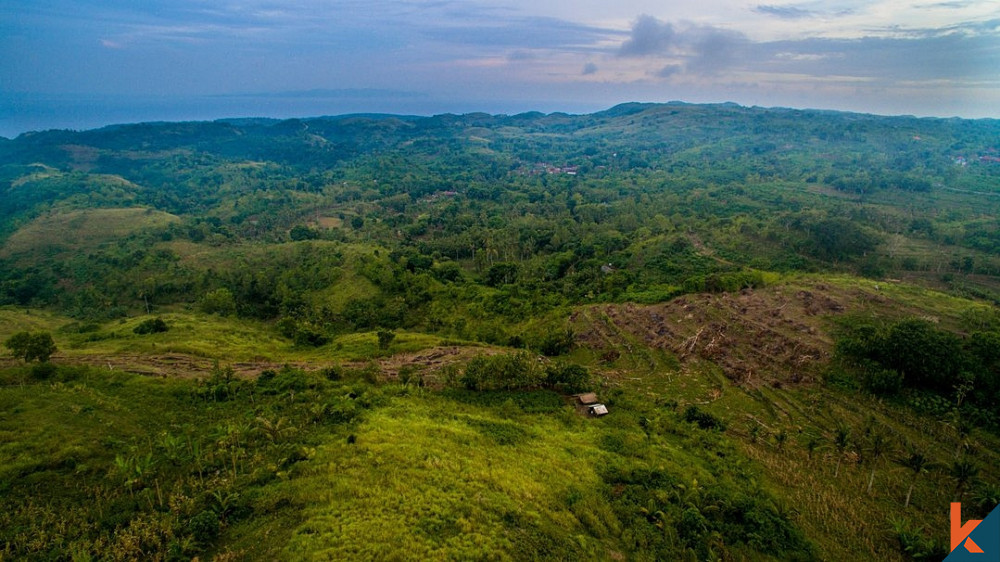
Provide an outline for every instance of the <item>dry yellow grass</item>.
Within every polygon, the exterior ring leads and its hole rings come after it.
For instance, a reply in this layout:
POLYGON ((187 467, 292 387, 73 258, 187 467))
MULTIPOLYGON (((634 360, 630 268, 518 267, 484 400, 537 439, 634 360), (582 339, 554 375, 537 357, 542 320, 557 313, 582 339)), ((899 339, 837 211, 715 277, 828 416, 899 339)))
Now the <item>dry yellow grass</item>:
POLYGON ((129 235, 144 229, 159 228, 181 220, 174 215, 148 208, 132 208, 92 209, 50 213, 37 218, 10 236, 0 251, 0 256, 7 257, 37 251, 68 251, 86 247, 129 235))

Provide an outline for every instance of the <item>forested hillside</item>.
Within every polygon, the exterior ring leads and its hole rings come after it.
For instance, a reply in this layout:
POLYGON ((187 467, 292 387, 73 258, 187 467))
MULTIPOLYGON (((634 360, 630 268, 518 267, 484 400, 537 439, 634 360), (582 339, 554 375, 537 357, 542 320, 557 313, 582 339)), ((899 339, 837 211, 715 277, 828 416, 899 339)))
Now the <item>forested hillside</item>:
POLYGON ((469 559, 940 559, 948 553, 947 503, 961 499, 970 516, 987 514, 1000 497, 1000 121, 890 117, 829 112, 673 103, 622 105, 593 115, 359 115, 286 120, 251 119, 123 125, 96 130, 35 132, 0 142, 0 338, 11 352, 0 370, 0 559, 307 559, 327 557, 469 559), (594 390, 611 414, 593 418, 572 396, 594 390))

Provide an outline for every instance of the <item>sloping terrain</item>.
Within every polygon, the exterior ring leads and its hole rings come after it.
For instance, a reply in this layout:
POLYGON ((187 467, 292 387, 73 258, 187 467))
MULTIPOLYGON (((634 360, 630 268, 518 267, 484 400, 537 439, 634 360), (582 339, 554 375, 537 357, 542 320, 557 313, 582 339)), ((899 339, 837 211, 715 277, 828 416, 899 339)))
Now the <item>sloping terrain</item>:
POLYGON ((115 208, 111 209, 91 209, 54 212, 38 217, 9 236, 0 249, 0 257, 11 257, 25 254, 48 255, 94 249, 101 244, 115 241, 131 235, 151 230, 158 230, 181 220, 176 216, 150 208, 115 208))

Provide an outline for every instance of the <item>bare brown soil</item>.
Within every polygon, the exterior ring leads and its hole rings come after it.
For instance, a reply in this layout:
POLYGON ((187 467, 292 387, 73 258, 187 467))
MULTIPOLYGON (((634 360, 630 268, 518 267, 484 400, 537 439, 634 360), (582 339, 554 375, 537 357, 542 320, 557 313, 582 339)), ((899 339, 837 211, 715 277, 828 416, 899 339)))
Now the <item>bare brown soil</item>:
POLYGON ((688 295, 657 305, 616 304, 587 307, 573 313, 570 318, 576 330, 576 343, 592 349, 610 361, 633 351, 633 346, 640 345, 671 352, 683 362, 698 359, 711 361, 721 367, 728 378, 741 384, 809 382, 815 378, 819 367, 829 360, 834 341, 828 334, 830 316, 844 313, 864 301, 883 297, 862 291, 833 290, 822 284, 805 287, 780 286, 759 290, 746 290, 738 294, 710 294, 688 295))
MULTIPOLYGON (((113 371, 128 372, 147 376, 181 378, 200 378, 209 376, 216 363, 214 359, 174 353, 170 354, 71 355, 58 353, 53 356, 53 361, 60 363, 84 364, 113 371)), ((441 346, 410 353, 404 353, 372 359, 378 365, 382 378, 395 379, 403 366, 411 366, 433 383, 441 369, 451 364, 463 364, 476 355, 500 353, 503 349, 486 347, 441 346)), ((248 379, 256 378, 263 370, 277 370, 286 365, 305 370, 317 370, 331 365, 336 362, 312 362, 304 361, 278 362, 262 360, 220 364, 232 367, 236 377, 248 379)), ((357 361, 341 363, 345 368, 362 368, 370 362, 357 361)), ((20 362, 9 357, 0 359, 0 365, 7 366, 20 362)))

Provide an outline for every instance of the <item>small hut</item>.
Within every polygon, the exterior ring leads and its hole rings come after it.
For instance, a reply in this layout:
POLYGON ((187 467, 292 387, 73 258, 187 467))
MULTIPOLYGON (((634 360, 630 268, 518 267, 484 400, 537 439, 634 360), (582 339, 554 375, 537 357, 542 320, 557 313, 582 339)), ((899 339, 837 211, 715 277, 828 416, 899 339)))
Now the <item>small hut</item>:
POLYGON ((593 416, 601 416, 609 414, 607 407, 603 404, 595 404, 588 407, 588 413, 593 416))
POLYGON ((590 392, 592 393, 584 393, 575 395, 579 402, 584 405, 590 405, 598 403, 598 399, 596 393, 590 392))

